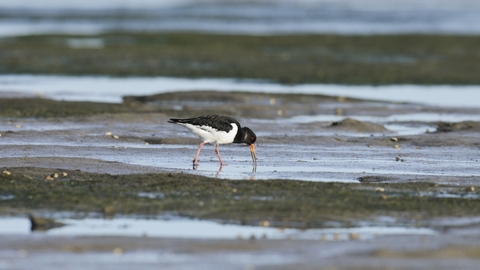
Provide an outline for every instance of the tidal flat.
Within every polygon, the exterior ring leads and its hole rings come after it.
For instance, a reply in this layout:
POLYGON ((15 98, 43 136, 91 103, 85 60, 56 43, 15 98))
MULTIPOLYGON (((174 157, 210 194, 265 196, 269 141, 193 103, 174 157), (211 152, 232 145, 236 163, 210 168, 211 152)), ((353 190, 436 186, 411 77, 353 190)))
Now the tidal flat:
MULTIPOLYGON (((426 113, 447 113, 439 107, 379 102, 315 95, 266 94, 256 93, 187 92, 142 96, 126 96, 121 104, 56 101, 45 99, 2 99, 0 114, 6 121, 1 127, 3 175, 0 194, 15 197, 2 203, 2 214, 50 211, 68 212, 155 216, 173 213, 194 218, 227 220, 234 223, 255 224, 265 219, 278 226, 310 228, 328 226, 329 221, 349 224, 372 220, 381 215, 404 217, 399 221, 456 216, 474 216, 480 211, 478 197, 478 142, 480 123, 473 121, 457 122, 371 122, 354 120, 343 113, 354 115, 365 113, 370 115, 426 113), (167 123, 168 117, 183 117, 213 112, 234 115, 258 132, 259 165, 253 173, 245 149, 239 145, 224 146, 228 166, 220 168, 207 147, 202 154, 208 157, 196 172, 189 167, 197 139, 182 128, 167 123), (295 122, 294 118, 282 116, 285 111, 290 115, 333 114, 344 117, 342 121, 295 122), (394 124, 413 129, 415 134, 400 136, 395 130, 387 129, 394 124), (160 201, 137 197, 141 193, 158 192, 164 194, 160 201), (431 131, 418 131, 418 127, 431 127, 431 131)), ((476 115, 475 108, 449 108, 449 113, 476 115)))
MULTIPOLYGON (((75 235, 57 236, 36 230, 27 235, 3 235, 0 245, 0 267, 26 269, 33 263, 56 270, 89 262, 89 267, 110 266, 151 269, 161 267, 221 267, 231 269, 318 269, 319 265, 344 269, 422 268, 429 269, 475 268, 478 264, 480 223, 479 107, 447 106, 381 101, 322 95, 202 91, 136 95, 134 89, 120 103, 52 100, 44 97, 0 98, 0 224, 13 216, 43 220, 51 231, 66 218, 81 219, 93 217, 110 221, 123 217, 140 220, 168 217, 217 222, 221 224, 275 228, 279 230, 333 230, 307 239, 271 239, 246 235, 227 239, 183 239, 144 235, 140 237, 75 235), (256 132, 258 165, 253 169, 247 146, 227 145, 220 147, 226 166, 220 168, 211 145, 202 150, 198 170, 190 166, 199 140, 184 128, 166 123, 170 117, 188 117, 214 113, 232 115, 256 132), (381 228, 404 228, 405 232, 386 236, 381 228), (360 232, 362 228, 379 231, 368 238, 360 232), (427 232, 415 234, 409 228, 427 232)), ((396 36, 275 36, 265 37, 191 34, 140 34, 117 33, 91 36, 54 35, 2 38, 0 70, 11 73, 129 76, 162 76, 254 78, 285 83, 397 84, 479 84, 475 72, 478 60, 478 37, 404 35, 396 36), (100 40, 101 47, 71 48, 72 40, 100 40)))
POLYGON ((53 74, 78 75, 147 76, 202 77, 261 79, 290 84, 307 83, 346 84, 479 84, 480 80, 477 73, 480 56, 480 38, 476 36, 407 34, 401 35, 290 35, 265 36, 184 33, 143 33, 120 32, 95 35, 38 35, 0 38, 0 72, 11 74, 53 74))
POLYGON ((308 239, 273 240, 260 237, 231 235, 229 239, 189 239, 124 236, 121 230, 133 225, 121 225, 117 236, 50 235, 37 230, 26 236, 5 235, 0 246, 0 258, 11 266, 26 268, 29 264, 24 259, 55 268, 83 264, 84 259, 115 265, 120 257, 127 266, 151 268, 171 265, 189 267, 200 264, 209 267, 220 263, 227 268, 240 269, 249 266, 273 268, 284 267, 310 269, 319 264, 352 269, 391 266, 420 267, 424 269, 437 269, 439 255, 444 269, 458 265, 459 261, 467 268, 476 265, 478 257, 480 199, 478 142, 480 123, 466 120, 479 114, 477 108, 446 108, 414 104, 369 101, 339 97, 233 92, 227 94, 209 91, 125 97, 122 104, 90 102, 57 101, 42 98, 28 99, 2 99, 0 134, 1 171, 0 180, 0 213, 7 222, 10 217, 30 217, 43 223, 51 231, 66 218, 80 219, 93 217, 108 220, 123 217, 140 220, 169 217, 211 221, 232 225, 276 228, 280 231, 298 229, 306 232, 308 239), (228 145, 220 147, 227 166, 220 168, 212 147, 207 146, 201 153, 199 170, 192 170, 191 161, 199 140, 184 128, 166 123, 169 117, 182 117, 215 112, 233 115, 257 132, 257 169, 253 171, 247 147, 228 145), (417 117, 425 115, 456 116, 459 122, 438 121, 438 117, 417 117), (388 115, 410 115, 411 120, 396 120, 388 115), (55 267, 40 254, 55 255, 55 267), (388 235, 388 228, 403 228, 405 232, 388 235), (225 256, 242 256, 242 260, 220 259, 219 252, 225 256), (369 115, 373 121, 353 119, 363 114, 369 115), (326 230, 330 231, 312 235, 311 230, 326 230), (377 234, 365 233, 361 229, 377 230, 377 234), (413 234, 414 229, 427 232, 413 234))

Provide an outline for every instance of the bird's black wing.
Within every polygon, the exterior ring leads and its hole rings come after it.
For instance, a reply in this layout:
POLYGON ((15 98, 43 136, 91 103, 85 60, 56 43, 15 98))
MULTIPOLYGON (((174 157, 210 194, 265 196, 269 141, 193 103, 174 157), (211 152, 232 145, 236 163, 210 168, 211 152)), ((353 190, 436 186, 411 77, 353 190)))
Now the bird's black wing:
POLYGON ((208 115, 204 116, 200 116, 195 118, 179 119, 173 118, 168 121, 169 123, 182 124, 190 124, 198 126, 209 126, 215 129, 224 131, 228 132, 233 129, 231 123, 235 123, 238 127, 238 129, 241 129, 239 122, 233 118, 227 116, 219 115, 208 115))

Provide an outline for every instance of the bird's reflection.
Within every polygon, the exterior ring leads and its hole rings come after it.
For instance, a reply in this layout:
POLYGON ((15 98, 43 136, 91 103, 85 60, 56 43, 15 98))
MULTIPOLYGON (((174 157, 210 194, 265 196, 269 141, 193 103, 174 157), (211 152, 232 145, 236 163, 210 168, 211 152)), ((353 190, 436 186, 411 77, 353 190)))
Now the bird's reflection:
MULTIPOLYGON (((219 176, 219 175, 223 168, 223 166, 221 165, 216 173, 215 176, 217 179, 219 176)), ((198 171, 199 166, 198 162, 197 164, 193 163, 193 170, 198 171)))
POLYGON ((257 165, 256 162, 253 164, 252 173, 250 177, 250 180, 255 180, 255 176, 254 172, 255 173, 257 169, 257 165))
MULTIPOLYGON (((219 166, 218 170, 215 175, 216 178, 218 178, 223 168, 223 166, 219 166)), ((198 163, 193 163, 193 165, 192 169, 196 171, 198 171, 199 165, 198 163)), ((252 173, 255 173, 257 169, 257 165, 255 162, 252 168, 252 173)), ((254 180, 255 174, 251 174, 250 179, 250 180, 254 180)))
POLYGON ((218 178, 220 173, 222 170, 223 166, 220 166, 215 176, 217 178, 218 178))

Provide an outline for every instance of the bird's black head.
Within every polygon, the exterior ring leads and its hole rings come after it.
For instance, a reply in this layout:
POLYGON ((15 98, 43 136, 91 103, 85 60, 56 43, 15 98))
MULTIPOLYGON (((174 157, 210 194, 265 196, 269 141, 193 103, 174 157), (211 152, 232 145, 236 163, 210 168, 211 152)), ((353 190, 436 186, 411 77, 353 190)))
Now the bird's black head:
POLYGON ((255 143, 256 139, 257 138, 255 134, 251 129, 247 127, 243 127, 242 130, 244 134, 243 142, 249 145, 251 145, 255 143))

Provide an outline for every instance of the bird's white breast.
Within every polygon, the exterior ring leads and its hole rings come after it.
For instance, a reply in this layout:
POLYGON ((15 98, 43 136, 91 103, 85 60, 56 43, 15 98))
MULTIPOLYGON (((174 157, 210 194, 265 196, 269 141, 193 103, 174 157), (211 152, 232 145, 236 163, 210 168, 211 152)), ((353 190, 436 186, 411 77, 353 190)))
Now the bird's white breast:
POLYGON ((181 124, 189 129, 195 134, 200 137, 203 141, 207 143, 222 144, 227 144, 233 142, 238 130, 237 124, 232 123, 232 129, 228 132, 218 130, 209 126, 198 126, 190 124, 181 124))

